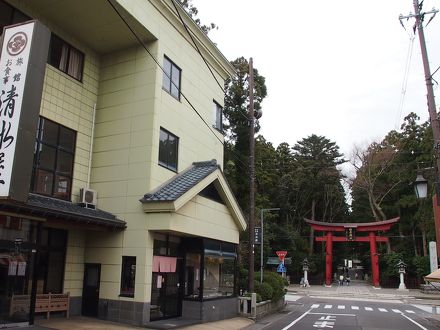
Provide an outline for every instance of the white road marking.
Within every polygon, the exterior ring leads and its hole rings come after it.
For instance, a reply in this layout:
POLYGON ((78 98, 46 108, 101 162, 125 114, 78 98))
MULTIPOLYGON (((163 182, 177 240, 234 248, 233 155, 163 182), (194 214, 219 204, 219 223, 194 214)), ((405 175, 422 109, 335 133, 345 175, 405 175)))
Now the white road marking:
POLYGON ((354 314, 338 313, 321 312, 323 313, 317 312, 311 312, 308 314, 313 315, 327 315, 344 316, 352 316, 354 317, 358 315, 354 314))
POLYGON ((290 328, 298 322, 308 314, 312 311, 312 308, 310 309, 299 317, 285 327, 280 330, 286 330, 290 328))
POLYGON ((397 309, 392 309, 393 312, 398 313, 403 313, 399 310, 397 309))
POLYGON ((365 307, 365 310, 368 311, 372 311, 374 310, 370 307, 365 307))
POLYGON ((381 312, 389 312, 384 308, 379 308, 377 309, 381 312))
POLYGON ((345 309, 345 306, 343 305, 338 305, 338 309, 345 309))
POLYGON ((359 310, 359 307, 357 306, 352 306, 350 307, 354 310, 359 310))
POLYGON ((332 305, 325 305, 324 307, 325 309, 329 309, 332 308, 332 305))
POLYGON ((430 305, 422 305, 414 304, 411 306, 413 306, 424 311, 428 313, 432 313, 433 311, 432 306, 430 305))
POLYGON ((302 296, 289 294, 286 294, 285 296, 285 300, 288 301, 296 301, 302 298, 302 296))
POLYGON ((402 313, 401 315, 413 323, 418 326, 422 329, 425 330, 429 330, 418 323, 414 320, 402 313))
POLYGON ((416 313, 415 312, 411 310, 405 310, 405 312, 412 314, 416 313))
POLYGON ((313 309, 315 309, 319 307, 321 305, 317 304, 314 304, 310 307, 313 309))

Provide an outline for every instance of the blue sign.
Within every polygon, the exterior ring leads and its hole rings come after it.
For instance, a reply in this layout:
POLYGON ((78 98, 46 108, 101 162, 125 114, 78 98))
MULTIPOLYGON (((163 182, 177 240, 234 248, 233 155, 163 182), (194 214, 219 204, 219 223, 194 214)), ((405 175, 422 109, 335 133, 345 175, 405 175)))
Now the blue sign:
POLYGON ((281 273, 285 273, 286 271, 286 269, 283 263, 280 263, 277 268, 277 272, 281 273))

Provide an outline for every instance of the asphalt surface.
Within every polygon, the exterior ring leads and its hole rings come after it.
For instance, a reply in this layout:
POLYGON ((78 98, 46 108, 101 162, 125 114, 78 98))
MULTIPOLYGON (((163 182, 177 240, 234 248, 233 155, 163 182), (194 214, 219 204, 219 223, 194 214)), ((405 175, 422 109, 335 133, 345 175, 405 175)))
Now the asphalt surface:
POLYGON ((288 294, 286 298, 288 302, 284 311, 274 314, 267 318, 261 320, 246 328, 246 330, 257 330, 320 329, 350 329, 377 330, 381 329, 394 330, 401 330, 440 329, 440 321, 432 317, 431 310, 424 305, 420 305, 403 302, 399 300, 369 299, 352 297, 348 298, 330 297, 313 297, 288 294))

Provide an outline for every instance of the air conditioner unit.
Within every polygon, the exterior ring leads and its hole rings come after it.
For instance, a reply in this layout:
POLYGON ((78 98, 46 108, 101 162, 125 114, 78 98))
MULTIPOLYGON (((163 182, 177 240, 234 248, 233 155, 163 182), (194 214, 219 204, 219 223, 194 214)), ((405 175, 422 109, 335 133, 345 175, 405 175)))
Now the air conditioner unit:
POLYGON ((95 208, 97 204, 97 191, 91 189, 85 188, 81 188, 80 191, 80 204, 85 207, 95 209, 95 208))

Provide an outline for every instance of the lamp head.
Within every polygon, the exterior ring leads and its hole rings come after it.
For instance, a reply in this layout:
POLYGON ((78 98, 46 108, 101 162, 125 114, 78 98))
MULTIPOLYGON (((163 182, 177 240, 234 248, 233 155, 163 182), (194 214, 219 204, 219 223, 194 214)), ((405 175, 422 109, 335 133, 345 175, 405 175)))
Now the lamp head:
POLYGON ((417 174, 417 177, 414 183, 414 187, 416 195, 418 199, 422 199, 427 197, 428 185, 428 181, 424 178, 422 174, 417 174))

